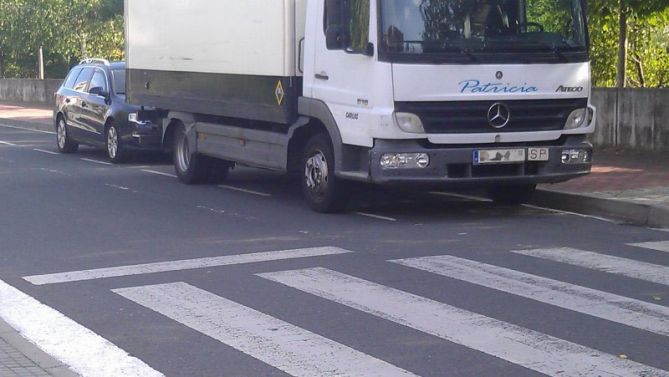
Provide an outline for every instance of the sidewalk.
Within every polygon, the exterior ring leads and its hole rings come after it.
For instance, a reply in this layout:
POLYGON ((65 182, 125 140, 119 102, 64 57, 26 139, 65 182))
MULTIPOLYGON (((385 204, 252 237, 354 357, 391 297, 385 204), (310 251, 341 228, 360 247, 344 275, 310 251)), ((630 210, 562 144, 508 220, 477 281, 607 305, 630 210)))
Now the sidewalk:
POLYGON ((20 334, 0 319, 0 376, 5 377, 76 377, 77 375, 64 365, 43 352, 34 345, 22 338, 20 334))
MULTIPOLYGON (((669 228, 669 163, 669 153, 647 153, 610 149, 595 149, 593 173, 589 176, 564 183, 551 185, 541 185, 533 203, 539 206, 614 219, 623 222, 661 228, 669 228)), ((0 122, 15 126, 28 127, 46 131, 53 131, 52 110, 43 106, 0 103, 0 122)))

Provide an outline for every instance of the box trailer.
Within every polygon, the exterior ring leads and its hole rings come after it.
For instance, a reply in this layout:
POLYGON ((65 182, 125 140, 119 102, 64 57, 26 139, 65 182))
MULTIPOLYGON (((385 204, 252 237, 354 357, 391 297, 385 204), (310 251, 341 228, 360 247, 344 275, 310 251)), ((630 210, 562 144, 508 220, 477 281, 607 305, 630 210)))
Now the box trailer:
POLYGON ((314 210, 329 212, 343 210, 349 196, 349 181, 394 184, 486 187, 497 201, 520 202, 528 199, 538 183, 564 181, 590 173, 592 148, 585 138, 595 128, 595 109, 590 104, 590 69, 584 0, 231 0, 126 0, 127 98, 130 103, 153 107, 162 118, 165 145, 173 151, 176 174, 185 183, 224 178, 235 163, 301 174, 304 196, 314 210))

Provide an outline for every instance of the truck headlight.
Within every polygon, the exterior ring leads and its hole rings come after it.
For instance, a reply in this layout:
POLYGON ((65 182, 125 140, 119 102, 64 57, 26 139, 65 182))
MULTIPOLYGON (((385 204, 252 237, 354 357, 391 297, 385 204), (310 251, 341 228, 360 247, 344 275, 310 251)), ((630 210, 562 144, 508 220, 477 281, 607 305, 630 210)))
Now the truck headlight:
POLYGON ((394 117, 396 125, 403 131, 410 133, 425 133, 425 129, 421 120, 416 114, 398 112, 394 113, 394 117))
POLYGON ((572 112, 567 119, 564 130, 568 130, 577 129, 583 127, 587 127, 591 122, 594 114, 592 108, 580 108, 582 109, 577 109, 572 112))

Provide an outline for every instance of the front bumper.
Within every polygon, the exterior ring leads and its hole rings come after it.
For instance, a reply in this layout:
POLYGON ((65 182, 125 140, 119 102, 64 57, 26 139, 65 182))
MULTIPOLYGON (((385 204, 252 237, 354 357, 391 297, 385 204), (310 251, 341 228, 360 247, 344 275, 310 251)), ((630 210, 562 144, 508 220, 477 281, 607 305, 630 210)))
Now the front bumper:
POLYGON ((157 126, 151 122, 147 121, 145 122, 128 122, 128 123, 122 136, 125 146, 132 149, 154 151, 158 151, 162 149, 162 130, 160 126, 157 126))
POLYGON ((532 184, 561 182, 589 174, 593 163, 573 164, 562 163, 562 151, 577 149, 586 150, 592 156, 592 145, 582 136, 574 136, 561 139, 553 143, 526 143, 521 145, 469 146, 447 146, 423 145, 417 141, 403 141, 377 140, 374 147, 369 151, 371 181, 380 184, 436 184, 447 187, 476 186, 491 184, 532 184), (474 151, 485 149, 508 148, 522 148, 524 147, 541 147, 549 149, 549 160, 544 162, 529 162, 493 165, 478 165, 473 162, 474 151), (431 159, 428 168, 398 169, 382 169, 380 162, 382 156, 388 153, 427 153, 431 159))

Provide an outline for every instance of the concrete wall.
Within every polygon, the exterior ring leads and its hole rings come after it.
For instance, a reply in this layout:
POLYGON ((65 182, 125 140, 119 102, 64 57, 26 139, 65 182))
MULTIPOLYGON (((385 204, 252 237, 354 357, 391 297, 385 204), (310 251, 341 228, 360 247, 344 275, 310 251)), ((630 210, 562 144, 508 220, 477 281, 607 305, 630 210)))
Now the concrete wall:
POLYGON ((55 80, 51 79, 47 80, 27 79, 0 79, 0 101, 20 103, 26 103, 54 105, 54 95, 63 80, 55 80))
POLYGON ((669 151, 669 89, 629 89, 619 90, 612 88, 595 88, 593 94, 592 102, 598 108, 597 122, 597 130, 591 139, 597 146, 617 146, 649 151, 669 151))

